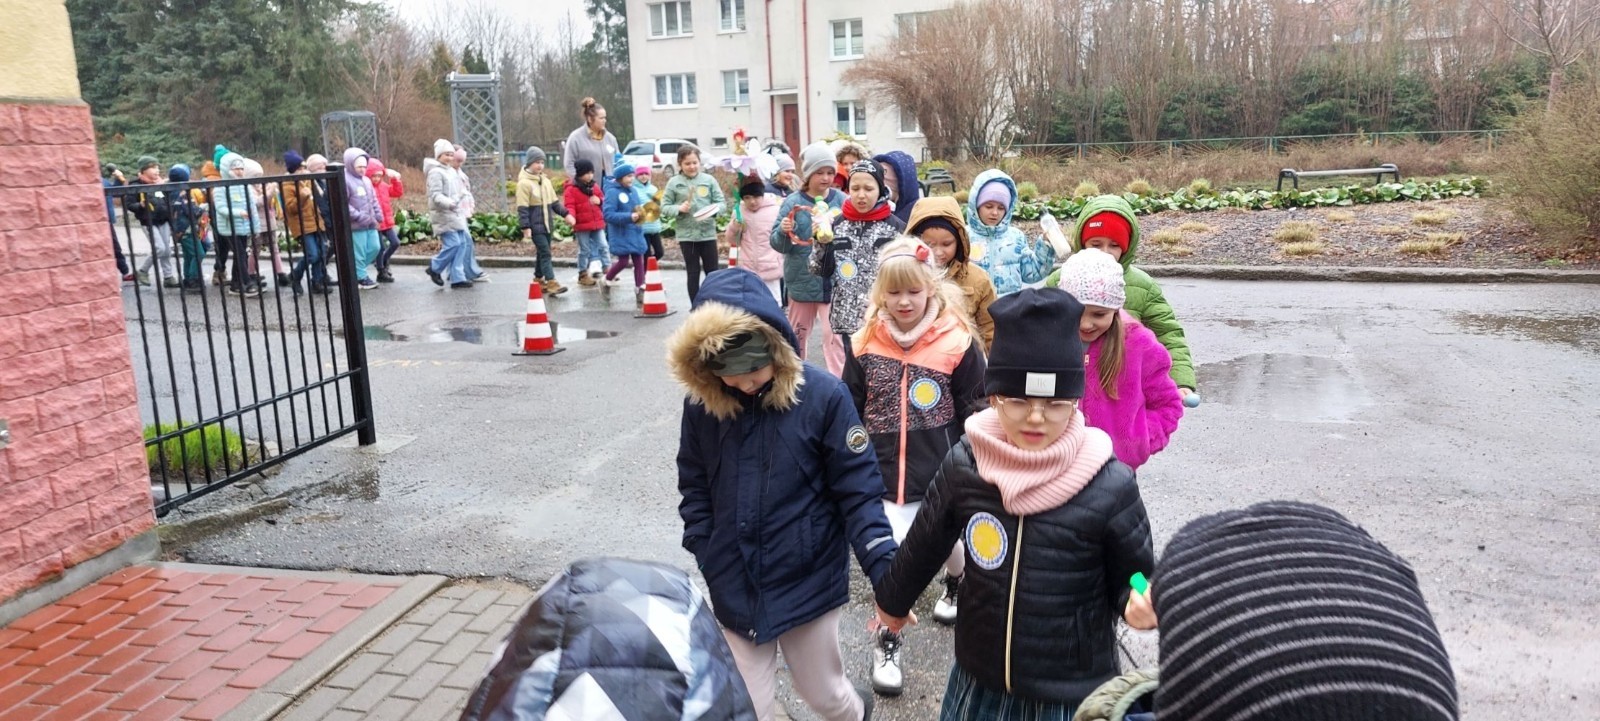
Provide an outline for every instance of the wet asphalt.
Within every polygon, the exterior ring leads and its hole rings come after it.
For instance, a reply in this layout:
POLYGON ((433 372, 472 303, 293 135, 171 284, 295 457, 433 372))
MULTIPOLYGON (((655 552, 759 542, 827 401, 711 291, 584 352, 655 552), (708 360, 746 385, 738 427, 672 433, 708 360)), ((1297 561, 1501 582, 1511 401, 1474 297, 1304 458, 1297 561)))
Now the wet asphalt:
MULTIPOLYGON (((1359 523, 1413 564, 1454 660, 1465 719, 1600 718, 1600 490, 1595 435, 1600 409, 1591 383, 1600 376, 1600 285, 1432 285, 1162 280, 1187 330, 1205 403, 1187 414, 1170 447, 1140 470, 1141 486, 1160 548, 1186 519, 1263 500, 1292 499, 1331 505, 1359 523)), ((681 271, 663 271, 674 316, 635 319, 632 292, 577 289, 547 303, 564 352, 548 357, 512 357, 527 294, 526 271, 496 271, 492 283, 463 291, 436 289, 417 267, 397 267, 401 282, 361 295, 380 443, 377 451, 340 443, 297 458, 262 485, 269 494, 289 493, 289 506, 170 551, 195 562, 514 579, 537 587, 570 560, 593 555, 629 556, 695 567, 681 548, 674 465, 682 397, 663 365, 664 342, 688 310, 681 271)), ((876 719, 935 718, 951 660, 950 631, 928 622, 908 635, 906 695, 878 701, 876 719)), ((867 679, 869 592, 859 573, 842 635, 852 678, 867 679)), ((247 496, 230 488, 170 517, 248 504, 247 496)), ((1150 638, 1130 642, 1140 662, 1155 660, 1150 638)), ((795 719, 811 718, 796 699, 786 699, 795 719)), ((918 612, 929 617, 935 592, 929 589, 918 612)))

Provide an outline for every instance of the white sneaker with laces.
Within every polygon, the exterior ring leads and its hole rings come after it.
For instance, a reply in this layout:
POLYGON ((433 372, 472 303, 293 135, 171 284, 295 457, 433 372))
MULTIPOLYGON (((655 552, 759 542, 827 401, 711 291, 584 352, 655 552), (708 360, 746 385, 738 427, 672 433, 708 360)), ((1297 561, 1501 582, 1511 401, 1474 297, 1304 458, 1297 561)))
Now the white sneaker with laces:
POLYGON ((873 662, 871 672, 871 684, 875 693, 886 696, 899 696, 903 691, 903 676, 900 655, 902 640, 901 636, 883 627, 877 633, 873 651, 873 662))
POLYGON ((946 575, 944 579, 945 591, 934 607, 933 617, 936 622, 945 625, 955 625, 957 617, 959 588, 961 580, 960 576, 953 576, 946 575))

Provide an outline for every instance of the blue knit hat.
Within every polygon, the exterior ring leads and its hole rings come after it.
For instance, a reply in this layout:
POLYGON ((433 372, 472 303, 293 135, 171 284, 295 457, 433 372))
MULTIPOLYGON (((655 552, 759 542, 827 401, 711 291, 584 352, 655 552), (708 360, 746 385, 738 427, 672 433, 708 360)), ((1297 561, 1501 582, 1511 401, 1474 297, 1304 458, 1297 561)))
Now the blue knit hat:
POLYGON ((288 173, 295 173, 303 166, 304 160, 299 153, 292 149, 287 151, 283 155, 283 161, 288 173))
POLYGON ((634 166, 625 162, 614 165, 614 167, 612 175, 613 179, 619 181, 626 177, 634 175, 636 170, 634 166))

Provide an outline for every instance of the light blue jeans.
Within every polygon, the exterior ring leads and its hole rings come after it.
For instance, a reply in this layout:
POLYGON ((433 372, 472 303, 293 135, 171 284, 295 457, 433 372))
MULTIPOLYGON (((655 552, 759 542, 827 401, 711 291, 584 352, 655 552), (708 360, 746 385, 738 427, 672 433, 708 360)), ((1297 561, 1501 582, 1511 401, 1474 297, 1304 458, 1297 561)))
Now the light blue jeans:
POLYGON ((579 245, 578 260, 578 269, 580 273, 587 272, 591 263, 598 261, 603 271, 608 263, 608 252, 603 231, 597 230, 595 231, 579 231, 575 232, 576 239, 579 245))
POLYGON ((381 248, 378 231, 374 229, 354 229, 352 233, 353 254, 355 259, 355 276, 358 281, 368 281, 372 278, 368 273, 368 268, 374 264, 381 248))
POLYGON ((435 272, 443 275, 448 282, 470 282, 467 267, 471 248, 469 236, 465 230, 446 231, 440 235, 441 249, 430 263, 430 268, 435 272))

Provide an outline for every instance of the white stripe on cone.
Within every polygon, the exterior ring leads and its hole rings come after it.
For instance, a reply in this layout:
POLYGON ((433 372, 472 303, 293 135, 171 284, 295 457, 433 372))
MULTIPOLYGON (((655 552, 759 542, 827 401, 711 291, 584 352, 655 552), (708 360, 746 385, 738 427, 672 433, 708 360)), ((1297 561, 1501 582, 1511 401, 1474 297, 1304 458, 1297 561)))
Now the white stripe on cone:
POLYGON ((528 301, 527 312, 528 315, 543 315, 547 313, 546 307, 542 298, 538 299, 531 299, 528 301))
POLYGON ((546 322, 530 323, 524 324, 524 340, 531 339, 546 339, 552 337, 551 329, 547 321, 546 322))

